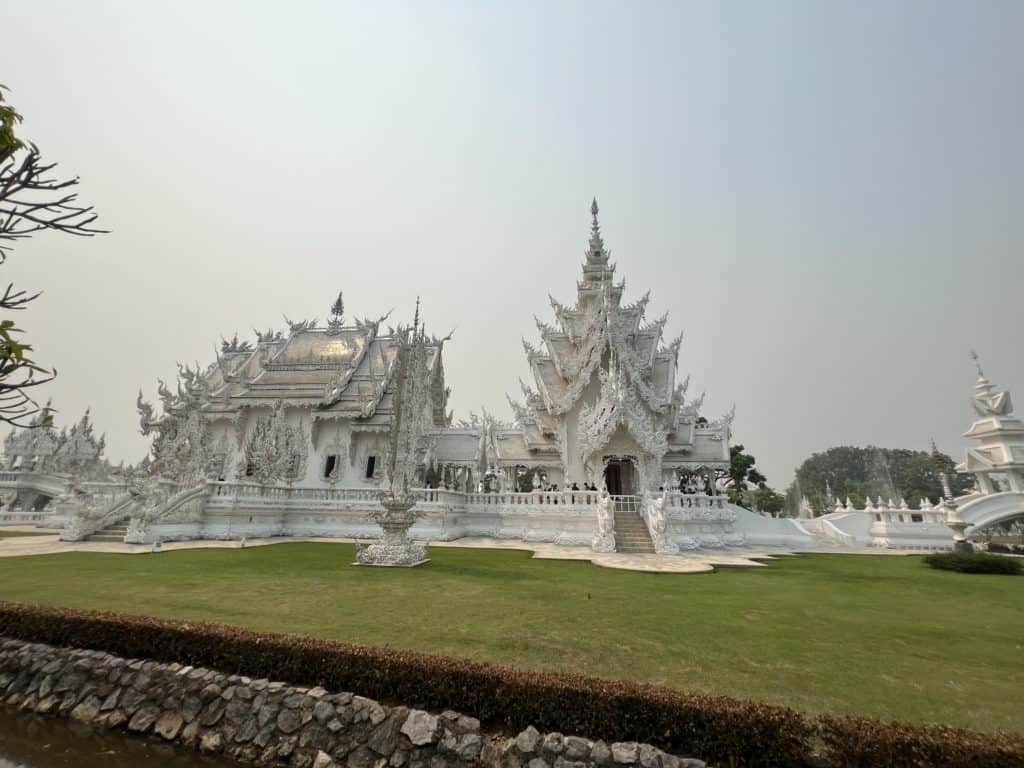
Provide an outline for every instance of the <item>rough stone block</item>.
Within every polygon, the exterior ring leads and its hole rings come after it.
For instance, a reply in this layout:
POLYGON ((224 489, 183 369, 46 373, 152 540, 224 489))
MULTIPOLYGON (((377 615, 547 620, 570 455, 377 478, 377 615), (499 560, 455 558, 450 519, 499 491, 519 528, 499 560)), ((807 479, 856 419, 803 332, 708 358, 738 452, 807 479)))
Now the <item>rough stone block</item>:
POLYGON ((567 760, 576 761, 585 759, 589 754, 591 747, 591 743, 586 739, 575 736, 567 736, 564 741, 564 756, 567 760))
POLYGON ((636 763, 639 757, 639 744, 636 742, 617 742, 612 744, 611 749, 612 758, 615 763, 622 764, 631 764, 636 763))
POLYGON ((401 733, 405 734, 414 745, 420 746, 433 743, 437 740, 439 728, 439 717, 421 710, 411 710, 401 728, 401 733))
POLYGON ((215 730, 204 732, 199 743, 200 750, 207 753, 211 753, 220 752, 223 747, 223 738, 220 732, 215 730))
POLYGON ((298 730, 301 726, 301 714, 293 709, 283 709, 277 717, 277 725, 283 734, 291 734, 298 730))
POLYGON ((644 768, 660 768, 659 762, 660 762, 661 751, 649 744, 642 744, 639 750, 639 759, 640 765, 644 768))
POLYGON ((157 721, 154 727, 154 732, 166 740, 170 741, 176 738, 181 730, 184 722, 183 718, 180 712, 169 711, 162 714, 157 721))
POLYGON ((128 724, 128 730, 137 733, 145 733, 149 731, 161 713, 154 707, 147 706, 139 709, 132 717, 128 724))
POLYGON ((515 742, 516 748, 524 754, 531 754, 536 750, 540 742, 540 734, 531 724, 516 737, 515 742))
POLYGON ((592 745, 591 752, 591 760, 595 765, 604 766, 610 763, 612 758, 612 754, 607 744, 603 741, 599 740, 592 745))
MULTIPOLYGON (((89 696, 75 707, 71 712, 71 717, 82 722, 92 722, 100 714, 102 702, 95 696, 89 696)), ((54 705, 56 705, 56 700, 48 707, 52 711, 54 705)), ((48 697, 54 699, 57 697, 48 697)))

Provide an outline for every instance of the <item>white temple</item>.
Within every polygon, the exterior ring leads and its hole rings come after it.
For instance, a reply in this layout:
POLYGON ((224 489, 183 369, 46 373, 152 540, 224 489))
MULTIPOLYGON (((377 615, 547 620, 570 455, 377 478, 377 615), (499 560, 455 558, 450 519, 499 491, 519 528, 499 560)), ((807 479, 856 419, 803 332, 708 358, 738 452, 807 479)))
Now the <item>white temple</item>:
MULTIPOLYGON (((415 435, 417 520, 411 531, 413 538, 439 540, 476 536, 590 546, 599 551, 673 552, 704 547, 778 544, 790 548, 814 547, 818 539, 793 520, 764 518, 728 503, 719 486, 729 467, 730 414, 710 423, 698 413, 703 397, 687 400, 687 381, 676 381, 682 336, 665 343, 666 317, 646 321, 647 296, 628 304, 600 232, 595 201, 589 243, 572 307, 551 300, 556 324, 538 323, 540 347, 524 342, 532 385, 521 384, 522 401, 510 400, 515 422, 502 423, 487 413, 453 425, 442 359, 448 338, 425 337, 416 318, 411 333, 424 348, 415 435)), ((127 524, 126 541, 287 536, 379 537, 380 492, 389 487, 387 451, 394 422, 398 353, 411 328, 386 325, 387 317, 345 322, 339 298, 327 323, 289 321, 287 330, 257 333, 255 341, 225 340, 214 362, 204 368, 181 366, 174 388, 158 383, 159 409, 139 396, 140 427, 153 440, 151 463, 113 503, 78 508, 62 536, 73 541, 127 524)))
POLYGON ((113 497, 125 491, 125 473, 123 468, 111 466, 104 456, 105 436, 96 436, 89 409, 73 426, 58 431, 46 422, 54 413, 48 401, 27 428, 12 430, 4 440, 2 464, 0 468, 0 524, 33 524, 59 526, 66 523, 69 511, 61 505, 73 497, 88 496, 103 506, 113 497))
POLYGON ((387 317, 345 322, 340 294, 326 323, 288 321, 287 330, 258 332, 254 341, 224 340, 214 361, 206 367, 181 366, 174 388, 158 382, 159 409, 138 396, 141 432, 152 437, 151 456, 136 470, 109 467, 88 415, 60 434, 41 423, 8 436, 0 476, 0 523, 63 526, 62 538, 151 543, 181 539, 319 536, 380 541, 359 553, 360 562, 392 565, 389 553, 403 550, 404 565, 424 560, 426 550, 414 541, 480 537, 587 546, 596 551, 676 553, 693 549, 774 545, 794 552, 818 547, 940 549, 954 545, 950 520, 962 519, 971 532, 1024 514, 1024 422, 1012 415, 1011 397, 979 373, 972 404, 977 418, 965 436, 978 440, 957 470, 975 475, 976 490, 960 499, 924 500, 916 510, 901 500, 869 499, 864 510, 835 499, 833 511, 816 518, 804 502, 799 519, 763 517, 731 504, 721 491, 729 466, 732 413, 710 422, 699 414, 703 398, 687 399, 688 379, 676 381, 682 335, 665 343, 667 317, 646 321, 647 295, 629 304, 601 234, 594 202, 589 242, 572 307, 551 299, 555 324, 538 323, 540 345, 523 342, 532 384, 520 383, 522 400, 508 399, 515 420, 502 423, 487 412, 453 424, 443 362, 447 338, 426 336, 417 307, 412 325, 386 325, 387 317))

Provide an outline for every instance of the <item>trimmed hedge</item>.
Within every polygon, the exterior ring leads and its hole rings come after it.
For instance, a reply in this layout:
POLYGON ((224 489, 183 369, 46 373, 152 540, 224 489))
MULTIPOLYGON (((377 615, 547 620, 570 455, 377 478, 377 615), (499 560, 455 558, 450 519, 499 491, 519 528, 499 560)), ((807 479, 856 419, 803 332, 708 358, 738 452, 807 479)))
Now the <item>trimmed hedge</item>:
POLYGON ((1010 554, 1015 554, 1024 555, 1024 544, 1015 544, 989 543, 986 548, 990 552, 996 552, 1010 554))
POLYGON ((1024 736, 1017 734, 972 732, 943 726, 887 722, 866 718, 821 716, 817 720, 818 733, 824 744, 825 758, 833 765, 845 768, 860 768, 864 766, 897 766, 905 768, 1018 768, 1024 764, 1024 736))
POLYGON ((1024 768, 1024 734, 984 734, 949 728, 847 717, 810 718, 789 708, 650 685, 573 675, 532 672, 439 656, 354 645, 307 637, 255 632, 224 625, 0 602, 0 636, 63 646, 99 650, 123 656, 214 668, 219 671, 355 692, 368 697, 431 709, 452 709, 472 714, 494 729, 515 733, 532 724, 540 730, 586 735, 611 741, 645 741, 673 753, 695 755, 705 760, 733 766, 797 766, 815 763, 812 743, 823 745, 825 757, 835 766, 949 767, 969 765, 975 768, 1024 768))
POLYGON ((948 552, 929 555, 925 557, 925 561, 933 568, 964 573, 1000 574, 1007 575, 1020 575, 1022 570, 1020 561, 1016 559, 999 555, 995 555, 978 552, 974 553, 948 552))

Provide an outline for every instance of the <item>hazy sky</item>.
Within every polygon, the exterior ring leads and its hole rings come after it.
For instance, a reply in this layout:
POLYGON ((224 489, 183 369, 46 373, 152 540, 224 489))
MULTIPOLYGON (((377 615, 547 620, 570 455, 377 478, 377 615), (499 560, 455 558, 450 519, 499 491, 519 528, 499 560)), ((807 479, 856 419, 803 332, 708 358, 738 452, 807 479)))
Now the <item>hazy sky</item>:
POLYGON ((139 460, 146 450, 133 404, 140 385, 153 398, 157 377, 173 378, 176 360, 210 362, 218 337, 312 316, 323 318, 340 288, 350 315, 411 317, 419 293, 430 331, 458 329, 444 360, 457 414, 484 406, 506 417, 505 397, 528 372, 519 338, 538 340, 532 315, 551 321, 547 294, 571 304, 588 233, 590 198, 601 202, 603 231, 631 300, 651 288, 650 317, 669 311, 668 338, 685 329, 679 372, 692 374, 691 395, 707 389, 705 414, 713 419, 736 403, 735 438, 754 452, 773 485, 784 486, 802 458, 839 443, 926 449, 933 435, 945 452, 962 453, 974 373, 967 351, 976 346, 990 377, 1024 397, 1021 339, 1024 280, 1024 101, 1024 2, 563 2, 461 3, 47 2, 7 0, 0 9, 0 79, 26 120, 21 132, 72 175, 113 234, 85 241, 46 233, 19 245, 0 276, 45 294, 21 319, 42 361, 58 366, 61 377, 48 388, 67 423, 90 404, 112 459, 139 460))

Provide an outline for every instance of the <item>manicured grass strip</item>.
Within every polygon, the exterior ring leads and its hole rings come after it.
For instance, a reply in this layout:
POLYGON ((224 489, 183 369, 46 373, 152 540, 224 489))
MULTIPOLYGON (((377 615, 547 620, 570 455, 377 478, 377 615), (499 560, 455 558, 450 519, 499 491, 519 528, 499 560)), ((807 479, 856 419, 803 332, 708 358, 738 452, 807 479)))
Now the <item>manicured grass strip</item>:
POLYGON ((58 532, 56 531, 7 531, 0 528, 0 538, 10 538, 32 536, 52 535, 58 532))

